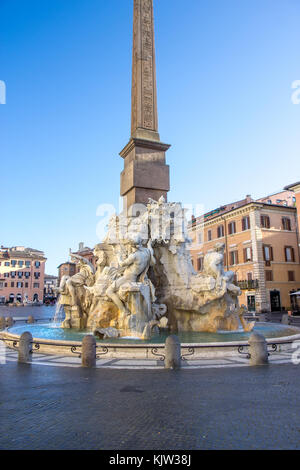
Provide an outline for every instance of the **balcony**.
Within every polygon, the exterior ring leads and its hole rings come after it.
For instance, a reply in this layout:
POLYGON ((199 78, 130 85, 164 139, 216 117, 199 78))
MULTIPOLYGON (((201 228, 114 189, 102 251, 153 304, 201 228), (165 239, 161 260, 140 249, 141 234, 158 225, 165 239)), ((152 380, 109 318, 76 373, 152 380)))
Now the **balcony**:
POLYGON ((256 280, 243 280, 234 282, 234 284, 238 286, 241 290, 245 290, 258 289, 259 287, 259 282, 256 278, 256 280))

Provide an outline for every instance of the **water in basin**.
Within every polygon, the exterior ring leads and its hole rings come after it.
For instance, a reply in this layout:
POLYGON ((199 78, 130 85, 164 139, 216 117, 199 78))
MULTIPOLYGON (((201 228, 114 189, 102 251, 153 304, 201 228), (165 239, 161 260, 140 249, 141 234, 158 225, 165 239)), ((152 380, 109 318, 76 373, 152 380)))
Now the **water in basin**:
MULTIPOLYGON (((60 328, 60 323, 51 323, 26 325, 25 324, 14 326, 8 330, 10 333, 19 335, 28 330, 34 338, 51 340, 72 341, 81 342, 84 336, 92 333, 86 330, 64 329, 60 328)), ((182 343, 201 343, 220 342, 247 341, 252 333, 247 333, 241 330, 235 331, 220 331, 216 333, 194 332, 179 332, 177 335, 182 343)), ((253 331, 262 334, 267 338, 276 338, 294 335, 300 332, 299 329, 278 324, 266 323, 257 323, 253 331)), ((149 341, 140 340, 136 338, 124 338, 104 340, 96 339, 98 343, 116 343, 121 344, 136 343, 140 344, 155 343, 164 343, 167 337, 171 333, 165 332, 148 340, 149 341)))

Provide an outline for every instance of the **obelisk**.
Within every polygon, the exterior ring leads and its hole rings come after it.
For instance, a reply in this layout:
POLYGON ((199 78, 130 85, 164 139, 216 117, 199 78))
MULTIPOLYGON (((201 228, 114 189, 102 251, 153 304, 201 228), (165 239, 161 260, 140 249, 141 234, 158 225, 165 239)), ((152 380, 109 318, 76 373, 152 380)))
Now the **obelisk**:
POLYGON ((131 137, 129 142, 120 154, 124 161, 124 170, 121 174, 121 194, 125 199, 127 209, 134 203, 146 204, 149 198, 157 200, 163 195, 167 200, 167 193, 170 189, 169 176, 169 167, 166 163, 165 153, 171 146, 161 142, 158 130, 156 72, 154 30, 153 0, 134 0, 133 50, 132 79, 131 137))

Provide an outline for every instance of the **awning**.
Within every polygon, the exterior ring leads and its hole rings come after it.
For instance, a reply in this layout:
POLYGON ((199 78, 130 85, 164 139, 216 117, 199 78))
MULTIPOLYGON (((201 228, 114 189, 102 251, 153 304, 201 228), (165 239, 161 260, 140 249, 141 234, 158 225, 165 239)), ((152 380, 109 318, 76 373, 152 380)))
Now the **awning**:
POLYGON ((289 295, 296 295, 300 296, 300 290, 291 294, 289 295))

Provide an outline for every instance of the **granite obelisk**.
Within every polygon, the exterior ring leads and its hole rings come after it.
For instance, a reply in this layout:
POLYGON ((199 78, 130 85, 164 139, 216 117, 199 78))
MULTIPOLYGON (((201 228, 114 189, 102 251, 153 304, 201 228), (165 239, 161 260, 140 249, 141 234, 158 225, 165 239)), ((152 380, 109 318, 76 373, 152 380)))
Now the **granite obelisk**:
POLYGON ((134 0, 133 50, 132 79, 131 137, 129 142, 120 154, 124 161, 124 170, 121 174, 121 194, 125 199, 127 209, 134 203, 146 204, 149 198, 157 200, 163 195, 167 200, 167 193, 170 189, 169 176, 169 167, 166 163, 165 153, 171 146, 161 142, 158 130, 156 74, 153 8, 153 0, 134 0))

